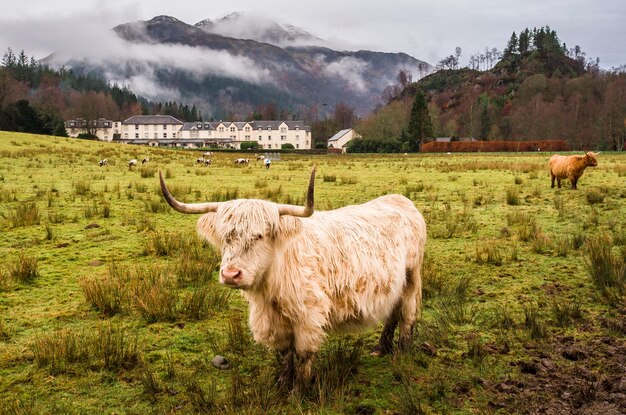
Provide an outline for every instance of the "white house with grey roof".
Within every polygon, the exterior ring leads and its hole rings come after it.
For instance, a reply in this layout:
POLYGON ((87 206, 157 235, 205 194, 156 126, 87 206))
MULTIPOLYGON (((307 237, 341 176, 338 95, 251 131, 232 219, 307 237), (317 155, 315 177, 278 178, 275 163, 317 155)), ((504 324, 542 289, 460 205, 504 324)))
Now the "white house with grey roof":
MULTIPOLYGON (((117 128, 114 133, 103 128, 98 129, 98 138, 109 137, 107 141, 115 140, 123 143, 159 146, 198 148, 205 147, 215 147, 239 149, 243 142, 254 141, 259 143, 260 148, 269 150, 281 149, 283 144, 292 144, 295 149, 312 149, 311 128, 302 121, 283 121, 217 122, 183 122, 169 115, 137 115, 120 122, 109 122, 112 124, 117 123, 117 128)), ((66 123, 66 129, 68 124, 71 120, 66 123)))
POLYGON ((328 140, 328 148, 342 149, 342 153, 347 153, 347 146, 350 141, 355 138, 361 138, 361 135, 357 133, 354 129, 343 129, 338 132, 329 139, 328 140))

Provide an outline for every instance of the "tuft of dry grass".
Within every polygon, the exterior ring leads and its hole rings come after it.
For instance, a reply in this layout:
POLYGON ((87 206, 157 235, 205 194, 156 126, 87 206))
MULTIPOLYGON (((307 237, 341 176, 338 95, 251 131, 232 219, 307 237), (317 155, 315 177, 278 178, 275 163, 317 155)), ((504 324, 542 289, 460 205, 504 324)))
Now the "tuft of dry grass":
POLYGON ((128 284, 130 280, 129 274, 124 272, 116 264, 110 264, 108 271, 108 275, 103 279, 95 277, 82 279, 80 283, 85 298, 88 303, 102 314, 109 317, 123 312, 124 309, 128 307, 129 303, 128 292, 128 284))
POLYGON ((175 288, 175 283, 165 268, 156 266, 148 268, 138 269, 137 274, 131 284, 132 305, 147 323, 153 323, 159 321, 172 321, 176 318, 178 298, 175 288))
POLYGON ((40 215, 39 210, 35 202, 25 202, 18 204, 14 211, 10 211, 7 215, 3 215, 10 221, 12 227, 15 228, 36 225, 40 224, 40 215))

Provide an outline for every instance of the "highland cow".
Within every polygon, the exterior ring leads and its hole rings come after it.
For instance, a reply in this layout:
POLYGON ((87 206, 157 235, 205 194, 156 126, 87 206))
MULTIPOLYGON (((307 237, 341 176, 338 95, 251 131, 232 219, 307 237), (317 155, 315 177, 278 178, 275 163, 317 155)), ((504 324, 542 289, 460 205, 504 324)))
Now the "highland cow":
POLYGON ((572 156, 553 155, 549 161, 551 180, 551 187, 554 188, 556 178, 558 187, 561 188, 561 179, 569 179, 571 183, 572 189, 577 189, 577 184, 578 180, 582 175, 586 167, 593 167, 597 166, 597 156, 599 153, 588 152, 584 155, 570 155, 572 156))
POLYGON ((386 195, 366 203, 328 211, 314 212, 314 190, 315 168, 312 169, 305 206, 286 205, 263 200, 247 199, 191 204, 179 202, 170 194, 160 173, 161 187, 166 201, 176 210, 183 213, 205 213, 198 219, 197 232, 220 250, 222 257, 219 278, 220 284, 241 290, 249 305, 249 324, 255 341, 279 350, 283 360, 279 383, 284 387, 305 386, 310 384, 314 359, 329 331, 372 325, 384 319, 385 325, 373 355, 382 355, 392 351, 395 327, 399 324, 398 347, 403 351, 409 346, 416 318, 421 309, 422 295, 421 269, 426 239, 426 223, 410 199, 400 195, 386 195))

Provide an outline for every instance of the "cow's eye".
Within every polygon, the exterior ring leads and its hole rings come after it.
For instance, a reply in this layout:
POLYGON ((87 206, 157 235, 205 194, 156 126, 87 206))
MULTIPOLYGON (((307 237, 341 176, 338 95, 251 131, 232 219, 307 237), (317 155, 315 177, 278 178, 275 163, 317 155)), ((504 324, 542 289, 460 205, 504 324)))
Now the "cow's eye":
POLYGON ((259 234, 255 236, 256 241, 257 240, 261 240, 263 239, 263 235, 261 234, 259 234))

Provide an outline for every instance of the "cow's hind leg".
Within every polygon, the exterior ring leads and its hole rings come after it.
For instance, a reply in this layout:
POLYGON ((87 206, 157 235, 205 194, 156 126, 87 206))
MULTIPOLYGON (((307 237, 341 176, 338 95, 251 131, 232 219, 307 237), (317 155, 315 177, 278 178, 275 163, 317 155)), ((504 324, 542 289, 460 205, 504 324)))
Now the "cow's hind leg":
POLYGON ((554 188, 555 186, 555 181, 556 177, 552 172, 552 171, 550 172, 551 178, 551 188, 554 188))
POLYGON ((417 317, 421 314, 422 298, 422 290, 421 271, 420 266, 416 266, 407 271, 407 282, 404 288, 400 305, 400 317, 399 324, 400 330, 398 342, 399 351, 406 351, 410 346, 412 338, 414 325, 417 317))
POLYGON ((393 339, 395 330, 398 323, 400 319, 400 313, 401 303, 398 303, 387 320, 384 326, 378 345, 374 349, 371 354, 373 356, 380 356, 391 353, 393 350, 393 339))

